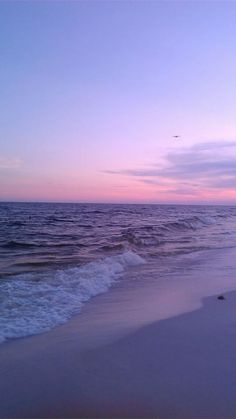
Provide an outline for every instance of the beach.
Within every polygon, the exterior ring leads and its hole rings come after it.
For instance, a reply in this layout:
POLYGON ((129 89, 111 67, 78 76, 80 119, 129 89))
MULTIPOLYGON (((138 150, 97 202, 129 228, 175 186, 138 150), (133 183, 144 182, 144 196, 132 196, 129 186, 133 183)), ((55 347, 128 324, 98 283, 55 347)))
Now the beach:
POLYGON ((222 259, 218 256, 215 263, 215 270, 209 271, 209 262, 201 266, 201 275, 212 287, 200 286, 201 281, 196 285, 195 275, 199 275, 199 269, 188 270, 182 283, 171 280, 167 288, 161 290, 160 283, 156 289, 152 282, 133 289, 122 281, 107 293, 97 296, 88 303, 80 315, 76 316, 69 322, 46 333, 22 339, 8 341, 0 346, 0 399, 0 418, 178 418, 185 419, 196 418, 212 419, 236 418, 236 405, 235 394, 236 372, 235 358, 236 348, 236 299, 234 271, 235 264, 234 260, 235 250, 231 249, 223 252, 222 259), (232 275, 227 275, 221 280, 223 265, 222 260, 232 275), (225 299, 219 301, 218 297, 220 292, 224 294, 225 299), (143 307, 138 305, 142 294, 143 307))
POLYGON ((98 0, 0 0, 1 65, 0 184, 0 419, 236 419, 236 120, 235 116, 236 94, 235 16, 236 1, 98 0))

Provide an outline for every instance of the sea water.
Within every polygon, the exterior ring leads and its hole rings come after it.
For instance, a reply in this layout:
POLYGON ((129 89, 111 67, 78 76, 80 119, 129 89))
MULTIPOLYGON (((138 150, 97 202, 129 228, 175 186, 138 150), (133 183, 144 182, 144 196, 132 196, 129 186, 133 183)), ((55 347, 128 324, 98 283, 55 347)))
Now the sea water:
MULTIPOLYGON (((135 287, 135 280, 143 282, 144 289, 150 277, 155 283, 166 281, 178 271, 182 277, 197 264, 194 255, 199 255, 197 261, 201 260, 204 265, 210 252, 215 255, 229 248, 236 249, 236 207, 230 206, 145 205, 72 204, 36 203, 0 203, 0 342, 13 338, 19 338, 47 331, 58 325, 63 324, 75 314, 80 313, 84 304, 94 296, 109 291, 110 287, 120 281, 124 281, 123 288, 131 286, 127 279, 132 277, 132 287, 135 287)), ((181 289, 176 282, 175 288, 179 293, 181 289)), ((221 270, 228 269, 221 263, 221 270)))

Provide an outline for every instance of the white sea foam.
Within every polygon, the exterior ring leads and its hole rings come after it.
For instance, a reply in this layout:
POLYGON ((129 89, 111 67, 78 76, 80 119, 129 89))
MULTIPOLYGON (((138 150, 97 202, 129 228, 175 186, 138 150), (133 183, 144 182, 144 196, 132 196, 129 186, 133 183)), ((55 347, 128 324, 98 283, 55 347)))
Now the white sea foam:
POLYGON ((10 280, 3 281, 0 288, 0 342, 12 338, 17 338, 35 334, 47 331, 56 326, 65 323, 74 313, 78 313, 81 309, 82 305, 92 297, 96 295, 107 291, 112 284, 119 278, 127 267, 138 265, 144 263, 143 259, 132 251, 128 251, 119 255, 108 257, 102 260, 89 263, 83 266, 64 270, 60 270, 48 273, 18 275, 10 280))
POLYGON ((217 219, 215 217, 211 216, 202 216, 200 217, 200 216, 198 217, 201 222, 205 225, 209 225, 218 223, 217 222, 217 219))

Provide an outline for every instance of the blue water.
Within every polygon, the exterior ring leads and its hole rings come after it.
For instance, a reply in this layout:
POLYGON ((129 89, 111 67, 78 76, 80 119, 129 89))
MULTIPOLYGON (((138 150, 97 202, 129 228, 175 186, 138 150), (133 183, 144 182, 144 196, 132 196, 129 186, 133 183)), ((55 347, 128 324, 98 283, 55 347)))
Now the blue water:
POLYGON ((108 291, 111 285, 120 279, 130 266, 143 266, 149 263, 160 265, 162 261, 197 251, 230 247, 236 247, 236 207, 224 206, 127 205, 27 203, 0 203, 0 341, 42 332, 66 321, 75 313, 79 313, 84 303, 97 294, 108 291))

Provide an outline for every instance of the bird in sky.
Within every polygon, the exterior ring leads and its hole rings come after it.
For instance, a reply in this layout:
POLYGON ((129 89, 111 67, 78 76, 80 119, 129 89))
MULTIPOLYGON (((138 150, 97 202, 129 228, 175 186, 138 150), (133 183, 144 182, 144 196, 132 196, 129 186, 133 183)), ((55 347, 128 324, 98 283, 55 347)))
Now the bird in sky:
POLYGON ((179 135, 173 135, 173 138, 177 138, 175 139, 180 138, 182 137, 179 135))

